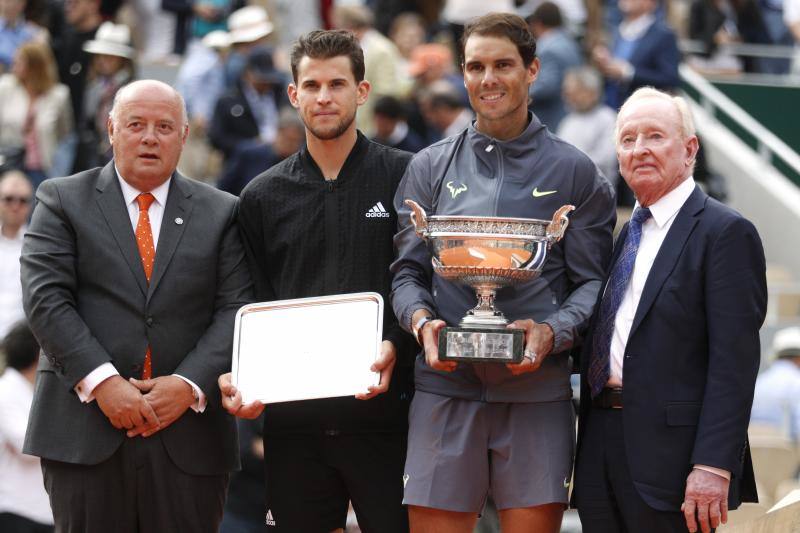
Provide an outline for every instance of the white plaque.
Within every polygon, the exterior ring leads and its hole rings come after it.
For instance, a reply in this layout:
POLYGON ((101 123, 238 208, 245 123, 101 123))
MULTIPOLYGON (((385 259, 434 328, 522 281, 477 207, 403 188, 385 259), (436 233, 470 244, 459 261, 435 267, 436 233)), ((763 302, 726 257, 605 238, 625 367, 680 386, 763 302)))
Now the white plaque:
POLYGON ((271 403, 329 397, 348 396, 367 392, 368 386, 378 384, 380 374, 369 370, 381 350, 384 302, 379 293, 360 293, 249 304, 241 308, 236 315, 232 367, 232 382, 241 391, 244 403, 259 400, 264 403, 271 403))

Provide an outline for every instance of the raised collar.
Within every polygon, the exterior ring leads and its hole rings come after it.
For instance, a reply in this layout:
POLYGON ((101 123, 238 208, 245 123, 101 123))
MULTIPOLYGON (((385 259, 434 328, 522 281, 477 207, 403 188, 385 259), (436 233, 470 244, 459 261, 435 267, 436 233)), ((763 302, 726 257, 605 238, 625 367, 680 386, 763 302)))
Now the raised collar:
MULTIPOLYGON (((343 165, 336 180, 331 180, 332 183, 344 183, 348 178, 350 173, 349 169, 364 156, 367 150, 370 142, 360 131, 357 131, 357 138, 355 143, 343 165)), ((317 183, 326 181, 319 167, 308 150, 307 144, 304 144, 299 152, 299 159, 303 167, 306 180, 317 183)))
POLYGON ((471 147, 477 153, 490 153, 496 145, 500 147, 503 154, 510 157, 514 157, 538 148, 539 143, 541 138, 540 133, 545 128, 536 116, 532 113, 528 111, 528 124, 521 134, 514 138, 505 141, 496 139, 479 132, 476 128, 476 121, 472 121, 467 128, 467 137, 471 147))

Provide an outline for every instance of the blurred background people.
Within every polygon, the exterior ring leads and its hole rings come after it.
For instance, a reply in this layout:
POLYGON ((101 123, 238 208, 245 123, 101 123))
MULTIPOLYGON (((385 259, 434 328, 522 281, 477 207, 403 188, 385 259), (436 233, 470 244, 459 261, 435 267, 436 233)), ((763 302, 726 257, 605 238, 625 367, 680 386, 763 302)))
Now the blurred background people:
POLYGON ((420 92, 418 99, 421 113, 428 128, 428 136, 427 140, 429 144, 444 138, 457 134, 467 127, 473 119, 474 115, 470 107, 464 103, 458 90, 447 81, 439 80, 420 92))
POLYGON ((624 18, 615 30, 610 48, 603 45, 596 45, 592 50, 592 58, 596 66, 606 78, 606 102, 612 109, 617 110, 623 101, 639 87, 651 86, 664 91, 674 91, 680 86, 678 67, 681 58, 674 31, 655 15, 659 5, 658 0, 618 0, 618 6, 624 18))
POLYGON ((84 50, 92 55, 89 70, 87 84, 84 94, 83 115, 78 117, 77 124, 79 142, 75 168, 86 169, 105 165, 112 157, 110 144, 107 131, 107 120, 117 91, 123 86, 135 79, 135 68, 133 59, 134 51, 130 44, 130 30, 126 25, 104 22, 97 31, 95 39, 88 41, 84 44, 84 50))
POLYGON ((589 66, 583 66, 567 71, 563 84, 563 97, 569 112, 560 123, 556 133, 561 138, 579 148, 591 158, 611 184, 617 186, 619 175, 614 138, 616 112, 602 102, 603 80, 597 70, 589 66))
POLYGON ((535 83, 531 85, 529 96, 531 97, 529 107, 550 131, 555 132, 566 112, 562 98, 562 86, 565 73, 571 68, 579 66, 583 63, 583 55, 576 41, 563 27, 563 20, 560 9, 555 3, 547 1, 539 5, 527 20, 531 31, 536 39, 536 54, 540 61, 540 69, 535 83))
POLYGON ((23 44, 32 40, 47 41, 47 33, 40 27, 25 19, 26 0, 0 0, 0 73, 10 70, 17 48, 23 44))
POLYGON ((287 100, 284 88, 286 79, 283 73, 275 68, 271 48, 259 47, 250 50, 246 60, 246 66, 237 85, 226 92, 217 101, 208 131, 209 140, 214 147, 222 151, 226 161, 231 157, 236 149, 254 143, 274 143, 277 134, 279 109, 287 100))
POLYGON ((415 131, 410 129, 407 120, 407 110, 404 102, 392 96, 381 96, 374 102, 373 118, 375 134, 373 140, 384 145, 415 153, 428 145, 415 131))
POLYGON ((17 170, 9 170, 0 175, 0 338, 4 337, 13 324, 25 317, 22 302, 22 293, 20 279, 20 257, 27 221, 32 209, 33 191, 31 183, 23 173, 17 170))
POLYGON ((48 177, 55 175, 66 175, 71 173, 74 151, 74 144, 68 147, 63 144, 69 141, 73 128, 73 121, 68 88, 58 82, 55 61, 48 45, 33 41, 21 45, 16 51, 12 73, 0 76, 0 147, 7 151, 13 150, 17 152, 15 156, 20 162, 19 167, 28 175, 35 187, 48 177))
POLYGON ((769 426, 779 430, 797 443, 800 443, 800 327, 794 326, 777 331, 773 339, 769 367, 757 377, 754 400, 751 415, 751 422, 769 426))
POLYGON ((238 196, 246 185, 254 178, 266 170, 299 150, 305 142, 305 127, 297 114, 291 107, 280 110, 276 137, 272 144, 265 143, 245 144, 236 148, 226 164, 218 183, 217 187, 238 196))
POLYGON ((26 322, 18 322, 4 337, 2 343, 6 367, 0 379, 0 474, 0 530, 4 533, 47 533, 53 531, 53 519, 48 496, 44 489, 39 458, 23 454, 22 450, 29 411, 33 396, 33 389, 39 353, 39 347, 26 322))
POLYGON ((274 30, 274 25, 271 21, 267 12, 263 7, 256 5, 248 5, 233 12, 227 19, 231 50, 226 62, 226 86, 230 88, 235 86, 239 81, 246 64, 248 55, 254 48, 266 46, 268 38, 274 30))

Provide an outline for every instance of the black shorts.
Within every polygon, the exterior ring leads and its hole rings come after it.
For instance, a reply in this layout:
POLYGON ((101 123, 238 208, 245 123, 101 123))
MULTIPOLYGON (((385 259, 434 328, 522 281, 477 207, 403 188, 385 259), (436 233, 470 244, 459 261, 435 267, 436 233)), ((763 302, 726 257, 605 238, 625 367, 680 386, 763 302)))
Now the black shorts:
POLYGON ((326 533, 345 526, 348 502, 352 502, 361 530, 365 533, 408 533, 407 511, 402 505, 403 491, 403 471, 406 449, 406 436, 402 434, 378 434, 278 436, 266 435, 264 439, 266 482, 266 526, 269 533, 326 533))

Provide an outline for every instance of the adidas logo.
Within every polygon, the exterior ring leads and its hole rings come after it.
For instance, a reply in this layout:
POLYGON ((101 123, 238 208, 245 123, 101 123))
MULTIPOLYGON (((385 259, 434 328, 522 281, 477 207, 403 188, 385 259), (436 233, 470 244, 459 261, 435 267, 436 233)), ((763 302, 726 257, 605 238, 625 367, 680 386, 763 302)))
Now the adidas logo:
POLYGON ((380 201, 371 208, 366 212, 365 216, 368 218, 389 218, 391 215, 386 210, 380 201))
POLYGON ((271 510, 268 510, 266 514, 266 525, 269 526, 276 526, 276 523, 272 514, 271 510))

